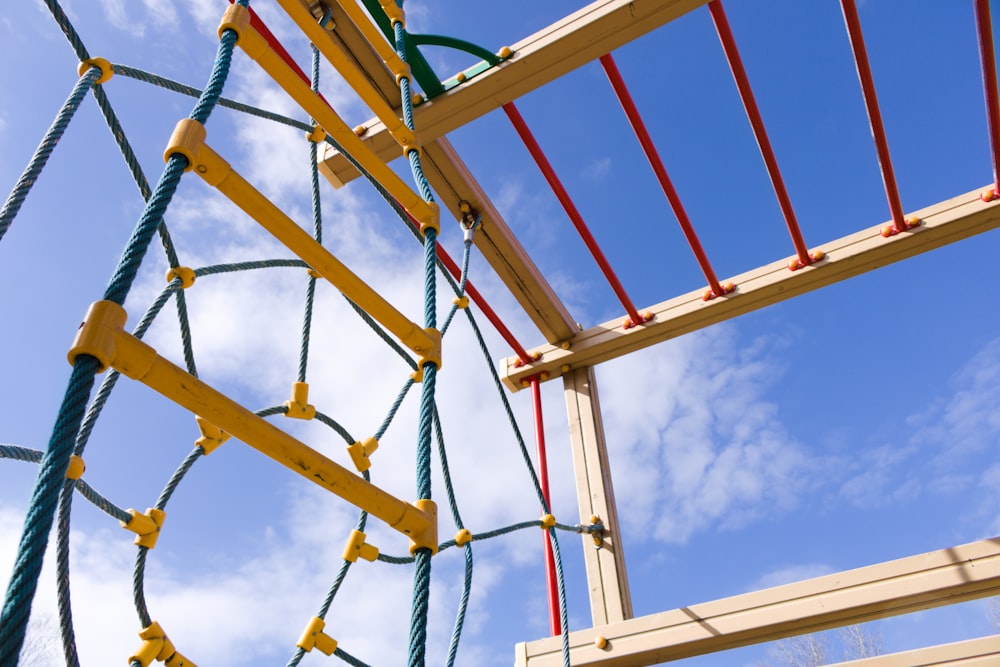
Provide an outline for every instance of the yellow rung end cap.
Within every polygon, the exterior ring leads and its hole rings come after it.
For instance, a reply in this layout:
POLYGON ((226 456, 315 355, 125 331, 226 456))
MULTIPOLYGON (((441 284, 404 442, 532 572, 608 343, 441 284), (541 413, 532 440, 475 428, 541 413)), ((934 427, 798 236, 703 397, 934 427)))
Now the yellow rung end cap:
POLYGON ((314 419, 316 411, 314 406, 308 403, 308 384, 303 382, 295 382, 292 386, 292 395, 291 399, 283 404, 286 408, 285 417, 307 420, 314 419))
POLYGON ((462 297, 457 297, 453 298, 452 303, 461 309, 467 308, 469 304, 469 299, 467 295, 463 295, 462 297))
POLYGON ((129 522, 119 522, 122 527, 137 534, 134 543, 138 546, 143 546, 149 549, 155 547, 165 516, 165 511, 155 508, 148 508, 145 514, 141 513, 134 509, 126 510, 131 517, 129 522))
POLYGON ((305 134, 306 139, 314 143, 318 143, 324 141, 327 135, 326 131, 320 126, 316 125, 311 132, 305 134))
POLYGON ((467 529, 463 528, 457 532, 454 539, 456 546, 463 546, 473 540, 473 536, 471 532, 467 529))
POLYGON ((178 652, 175 651, 173 655, 164 662, 167 667, 198 667, 193 662, 178 652))
POLYGON ((101 72, 101 76, 96 80, 95 84, 102 84, 111 79, 114 73, 113 65, 107 59, 98 57, 96 58, 90 58, 80 62, 77 71, 80 78, 93 67, 98 67, 101 72))
POLYGON ((329 656, 333 654, 337 648, 337 641, 322 631, 325 627, 325 622, 320 617, 313 617, 309 622, 307 626, 296 645, 307 652, 311 652, 314 647, 329 656))
POLYGON ((381 7, 392 24, 399 23, 404 23, 405 19, 405 15, 403 9, 393 0, 380 0, 381 7))
POLYGON ((182 289, 186 289, 190 287, 195 283, 196 277, 195 271, 188 267, 176 267, 168 269, 165 275, 166 281, 169 285, 174 279, 180 279, 182 289))
POLYGON ((196 415, 195 419, 202 436, 195 441, 195 446, 200 446, 203 450, 203 454, 207 455, 211 453, 232 436, 202 417, 196 415))
POLYGON ((83 475, 86 467, 83 459, 79 456, 74 454, 75 455, 71 455, 66 473, 66 478, 74 480, 80 479, 83 475))
POLYGON ((129 662, 138 661, 143 667, 147 667, 154 660, 164 661, 173 656, 177 652, 157 621, 153 621, 150 625, 139 632, 139 636, 143 643, 137 651, 128 658, 129 662))
POLYGON ((418 499, 413 504, 416 508, 428 515, 429 519, 427 527, 419 533, 411 534, 410 554, 414 555, 419 548, 426 548, 431 550, 432 555, 437 553, 438 549, 438 532, 437 509, 436 503, 429 499, 418 499))
POLYGON ((368 470, 371 465, 370 457, 377 449, 379 445, 378 440, 373 437, 369 437, 362 441, 356 442, 346 448, 358 472, 362 473, 368 470))
POLYGON ((429 219, 420 219, 420 231, 422 235, 426 235, 428 229, 433 229, 436 234, 440 234, 440 210, 438 204, 435 202, 425 202, 430 211, 429 219))
POLYGON ((546 514, 541 517, 541 527, 544 529, 548 529, 554 527, 556 523, 556 518, 551 514, 546 514))
MULTIPOLYGON (((205 127, 197 120, 186 118, 178 122, 169 140, 163 155, 165 163, 175 154, 180 154, 187 158, 188 164, 185 168, 185 172, 193 170, 198 160, 200 149, 204 144, 207 134, 205 127)), ((241 6, 235 5, 230 5, 230 9, 241 6)))
POLYGON ((378 548, 365 542, 366 538, 366 534, 357 530, 352 530, 343 553, 343 560, 348 561, 352 563, 356 562, 359 557, 372 562, 378 557, 379 552, 378 548))
POLYGON ((218 35, 221 39, 225 30, 232 30, 237 33, 237 44, 242 37, 245 31, 250 27, 251 17, 250 12, 248 7, 244 7, 236 3, 234 3, 228 6, 219 25, 218 31, 218 35))
POLYGON ((418 361, 418 368, 422 369, 428 364, 433 364, 439 371, 442 366, 442 346, 441 344, 442 336, 439 330, 432 328, 425 328, 425 333, 431 338, 433 347, 429 350, 417 350, 420 354, 418 361))
POLYGON ((112 363, 115 353, 114 330, 123 330, 128 315, 122 306, 112 301, 103 300, 92 303, 78 330, 67 356, 69 362, 72 366, 80 354, 87 354, 97 359, 99 363, 98 372, 104 372, 112 363))

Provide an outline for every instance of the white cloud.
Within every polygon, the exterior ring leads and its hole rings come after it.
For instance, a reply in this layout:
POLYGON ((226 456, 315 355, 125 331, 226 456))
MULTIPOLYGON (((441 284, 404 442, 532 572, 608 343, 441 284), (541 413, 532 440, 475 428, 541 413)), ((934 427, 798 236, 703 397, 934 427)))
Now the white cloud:
POLYGON ((765 390, 772 379, 769 364, 759 359, 740 362, 731 342, 737 335, 732 327, 717 327, 706 332, 690 335, 601 366, 599 377, 614 478, 627 534, 648 534, 662 541, 684 543, 698 530, 739 527, 756 518, 792 508, 814 470, 801 446, 787 435, 774 405, 765 399, 765 390))

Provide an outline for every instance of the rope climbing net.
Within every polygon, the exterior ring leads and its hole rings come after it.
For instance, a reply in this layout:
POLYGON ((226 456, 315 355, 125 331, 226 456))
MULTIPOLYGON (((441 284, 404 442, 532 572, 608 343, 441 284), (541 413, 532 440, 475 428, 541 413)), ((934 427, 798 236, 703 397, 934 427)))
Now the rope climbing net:
MULTIPOLYGON (((17 665, 51 532, 55 531, 56 577, 62 646, 67 665, 79 666, 70 595, 70 522, 74 490, 135 534, 136 555, 131 579, 142 644, 127 657, 132 667, 159 661, 174 666, 195 664, 177 650, 152 613, 145 591, 145 567, 164 527, 168 503, 193 466, 233 436, 355 505, 360 510, 332 583, 292 650, 287 665, 297 665, 313 648, 353 665, 365 665, 364 656, 356 656, 325 631, 331 607, 354 563, 360 559, 413 568, 413 591, 407 664, 425 665, 432 561, 435 554, 455 547, 464 553, 464 576, 446 663, 455 664, 473 583, 473 543, 530 528, 543 528, 554 556, 564 664, 569 665, 566 599, 556 530, 596 534, 604 530, 600 523, 569 525, 556 522, 466 295, 472 242, 479 220, 471 208, 463 219, 464 249, 460 269, 451 272, 438 245, 438 208, 422 168, 414 127, 405 17, 401 5, 384 1, 382 8, 392 27, 394 51, 402 110, 401 147, 408 160, 417 192, 410 190, 382 163, 369 162, 352 143, 355 138, 319 93, 320 51, 313 45, 311 77, 303 73, 243 0, 228 7, 220 27, 216 59, 204 91, 91 55, 57 0, 44 0, 80 62, 80 77, 0 211, 1 241, 86 95, 92 93, 146 205, 100 300, 91 305, 69 353, 72 372, 46 451, 10 444, 0 445, 0 457, 40 465, 0 618, 0 665, 17 665), (212 276, 289 268, 307 270, 297 373, 289 400, 251 412, 198 378, 186 293, 197 281, 212 276), (478 342, 542 510, 542 517, 474 534, 464 524, 451 476, 435 393, 438 372, 442 366, 442 340, 461 311, 478 342), (320 144, 328 144, 346 156, 423 245, 423 325, 412 323, 324 248, 318 158, 320 144), (95 427, 122 375, 142 383, 195 414, 200 437, 167 481, 153 507, 144 512, 120 507, 84 481, 84 455, 95 427), (337 420, 309 402, 310 343, 318 281, 331 282, 369 329, 406 363, 408 372, 383 421, 370 437, 357 438, 337 420), (217 105, 302 130, 309 141, 313 229, 310 235, 249 183, 207 144, 206 124, 217 105), (196 174, 247 213, 296 255, 296 259, 269 259, 191 267, 184 265, 163 218, 185 173, 196 174), (178 124, 165 152, 166 165, 155 186, 151 187, 104 88, 113 76, 127 77, 198 99, 189 116, 178 124), (416 453, 416 502, 404 502, 373 484, 372 456, 414 386, 420 384, 416 453), (295 99, 312 120, 304 122, 222 97, 236 47, 240 47, 295 99), (167 283, 129 334, 124 307, 154 236, 158 237, 169 268, 167 283), (320 422, 344 440, 353 470, 340 465, 267 421, 277 416, 320 422), (183 367, 172 364, 142 339, 172 300, 179 322, 183 367), (410 555, 386 555, 365 539, 370 514, 411 538, 410 555), (432 450, 435 445, 450 515, 457 531, 452 539, 439 540, 437 508, 432 496, 432 450), (438 325, 438 271, 455 297, 442 325, 438 325), (95 393, 95 376, 106 370, 95 393)), ((329 14, 312 22, 322 30, 329 14)))

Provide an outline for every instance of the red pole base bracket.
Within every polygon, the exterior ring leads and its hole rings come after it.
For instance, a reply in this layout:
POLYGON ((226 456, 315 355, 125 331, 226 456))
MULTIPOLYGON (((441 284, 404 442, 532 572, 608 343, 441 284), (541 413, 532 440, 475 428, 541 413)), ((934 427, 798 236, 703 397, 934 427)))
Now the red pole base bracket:
POLYGON ((914 217, 905 220, 903 229, 898 229, 895 225, 891 224, 884 226, 881 230, 881 235, 887 238, 897 234, 903 231, 907 231, 920 226, 921 222, 919 218, 914 217))
POLYGON ((998 194, 998 188, 994 186, 983 191, 980 195, 980 199, 984 202, 989 203, 998 199, 1000 199, 1000 194, 998 194))
POLYGON ((650 321, 654 319, 654 315, 650 310, 640 314, 640 321, 636 322, 630 317, 626 317, 623 322, 623 329, 627 330, 650 321))
POLYGON ((702 300, 706 302, 721 296, 732 293, 736 291, 736 285, 732 281, 721 284, 722 293, 718 294, 711 289, 706 289, 702 296, 702 300))
POLYGON ((825 252, 818 250, 810 251, 808 255, 810 260, 808 264, 802 262, 800 258, 796 257, 789 261, 788 266, 790 271, 794 271, 813 264, 825 258, 825 252))

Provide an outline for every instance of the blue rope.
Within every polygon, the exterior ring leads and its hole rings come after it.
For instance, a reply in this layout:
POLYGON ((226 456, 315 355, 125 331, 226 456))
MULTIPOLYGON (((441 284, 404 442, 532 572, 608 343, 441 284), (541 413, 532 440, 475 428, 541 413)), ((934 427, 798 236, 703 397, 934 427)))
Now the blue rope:
POLYGON ((81 103, 86 94, 95 84, 102 72, 98 67, 91 67, 78 81, 47 132, 0 210, 0 239, 1 241, 22 206, 24 201, 81 103))

